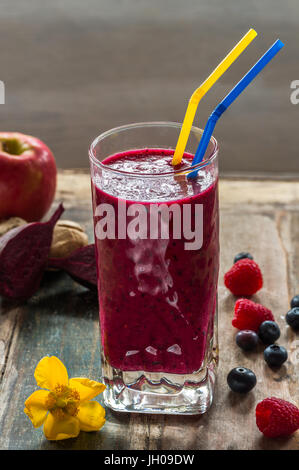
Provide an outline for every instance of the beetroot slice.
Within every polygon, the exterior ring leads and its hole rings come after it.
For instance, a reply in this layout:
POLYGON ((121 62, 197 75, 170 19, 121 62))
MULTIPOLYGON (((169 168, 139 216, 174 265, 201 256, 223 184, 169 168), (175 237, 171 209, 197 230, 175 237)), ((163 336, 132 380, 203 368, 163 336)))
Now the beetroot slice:
POLYGON ((91 244, 84 247, 75 250, 72 254, 67 257, 63 258, 49 258, 48 262, 48 266, 53 268, 57 268, 62 270, 66 272, 75 280, 79 283, 91 289, 95 289, 97 286, 97 270, 95 248, 95 244, 91 244))
POLYGON ((0 238, 0 295, 13 299, 20 299, 24 300, 32 296, 37 290, 40 284, 47 261, 51 245, 54 226, 64 210, 63 206, 61 203, 48 222, 37 222, 29 223, 13 229, 8 232, 0 238))

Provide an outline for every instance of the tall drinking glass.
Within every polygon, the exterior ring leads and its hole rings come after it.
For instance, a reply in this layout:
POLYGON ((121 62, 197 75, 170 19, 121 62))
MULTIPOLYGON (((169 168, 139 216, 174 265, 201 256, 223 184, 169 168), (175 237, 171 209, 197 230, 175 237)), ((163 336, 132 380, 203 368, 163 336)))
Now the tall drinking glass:
POLYGON ((189 179, 191 161, 203 131, 193 126, 182 165, 175 168, 170 164, 182 124, 167 122, 150 122, 133 124, 112 129, 98 136, 90 146, 89 155, 90 159, 95 239, 97 257, 102 363, 102 379, 106 386, 104 397, 105 404, 113 410, 131 412, 181 414, 203 414, 212 403, 218 356, 217 329, 217 291, 219 260, 218 183, 218 144, 212 136, 203 161, 195 167, 198 171, 196 179, 189 179))

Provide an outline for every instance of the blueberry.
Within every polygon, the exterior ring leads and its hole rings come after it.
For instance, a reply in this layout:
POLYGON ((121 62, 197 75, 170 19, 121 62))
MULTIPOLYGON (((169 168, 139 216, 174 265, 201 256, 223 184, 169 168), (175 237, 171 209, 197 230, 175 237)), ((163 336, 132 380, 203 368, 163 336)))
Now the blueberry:
POLYGON ((236 338, 236 344, 242 349, 246 351, 248 351, 252 350, 257 347, 258 341, 258 336, 254 331, 250 330, 242 330, 237 333, 236 338))
POLYGON ((277 323, 273 321, 264 321, 260 326, 258 331, 258 335, 261 340, 264 344, 273 344, 280 336, 280 329, 277 323))
POLYGON ((232 391, 239 393, 246 393, 253 389, 256 384, 256 376, 251 370, 244 367, 239 367, 232 369, 229 373, 227 377, 227 382, 232 391))
POLYGON ((286 322, 290 325, 292 329, 297 330, 299 330, 299 308, 297 307, 295 307, 288 311, 286 315, 286 322))
POLYGON ((280 366, 287 360, 288 356, 288 354, 285 348, 276 344, 273 344, 269 346, 264 350, 264 358, 266 362, 269 366, 275 366, 279 367, 280 366))
POLYGON ((235 263, 240 260, 246 258, 253 260, 253 256, 250 253, 246 252, 241 252, 235 256, 234 259, 234 263, 235 263))
POLYGON ((295 295, 292 299, 290 304, 291 308, 299 307, 299 295, 295 295))

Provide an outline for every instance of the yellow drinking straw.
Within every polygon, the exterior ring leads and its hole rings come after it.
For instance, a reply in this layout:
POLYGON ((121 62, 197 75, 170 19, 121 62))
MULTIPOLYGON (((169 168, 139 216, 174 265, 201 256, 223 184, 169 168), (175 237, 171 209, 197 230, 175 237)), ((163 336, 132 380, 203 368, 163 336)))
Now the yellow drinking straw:
POLYGON ((233 49, 228 54, 201 85, 195 90, 190 99, 188 105, 184 119, 175 151, 172 162, 172 165, 177 165, 181 162, 187 143, 198 105, 200 101, 207 92, 246 48, 257 35, 256 31, 254 29, 250 29, 233 49))

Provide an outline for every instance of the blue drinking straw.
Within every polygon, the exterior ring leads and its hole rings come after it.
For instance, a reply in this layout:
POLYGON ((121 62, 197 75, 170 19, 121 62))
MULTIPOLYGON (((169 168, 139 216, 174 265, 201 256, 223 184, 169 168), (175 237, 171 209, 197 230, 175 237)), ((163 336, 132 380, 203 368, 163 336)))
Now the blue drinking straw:
MULTIPOLYGON (((216 124, 218 120, 224 112, 234 101, 251 82, 260 72, 273 58, 284 45, 279 38, 237 84, 217 106, 211 114, 208 120, 203 133, 191 165, 194 166, 201 162, 203 158, 216 124)), ((189 179, 196 177, 199 169, 188 174, 189 179)))

